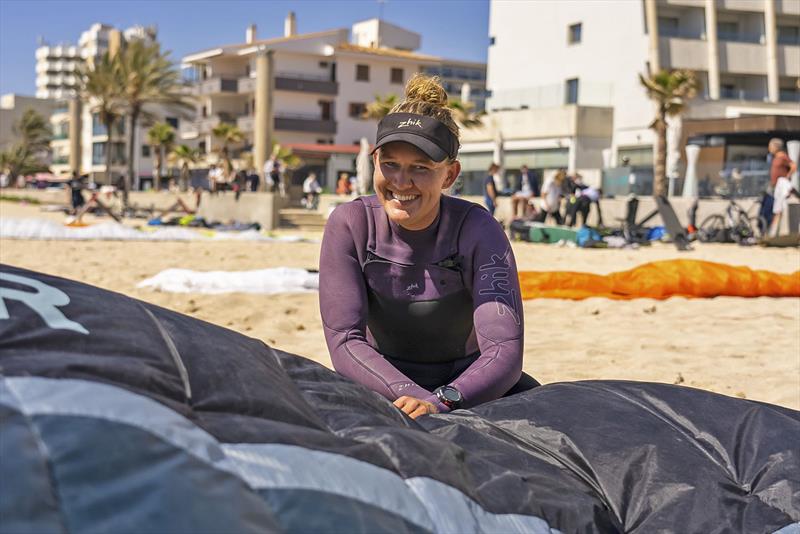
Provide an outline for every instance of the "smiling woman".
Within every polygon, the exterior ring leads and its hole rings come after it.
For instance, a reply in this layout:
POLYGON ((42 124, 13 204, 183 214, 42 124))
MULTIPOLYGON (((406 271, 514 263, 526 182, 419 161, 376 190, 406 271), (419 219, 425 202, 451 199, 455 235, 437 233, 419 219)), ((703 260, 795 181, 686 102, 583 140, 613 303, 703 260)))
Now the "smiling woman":
POLYGON ((539 383, 522 372, 523 324, 521 299, 515 260, 505 233, 492 216, 478 205, 442 194, 460 175, 458 129, 446 106, 447 94, 436 79, 418 75, 407 82, 406 97, 379 124, 373 155, 375 194, 339 206, 328 220, 322 245, 320 264, 320 309, 327 343, 335 370, 385 396, 410 417, 475 405, 535 387, 539 383))

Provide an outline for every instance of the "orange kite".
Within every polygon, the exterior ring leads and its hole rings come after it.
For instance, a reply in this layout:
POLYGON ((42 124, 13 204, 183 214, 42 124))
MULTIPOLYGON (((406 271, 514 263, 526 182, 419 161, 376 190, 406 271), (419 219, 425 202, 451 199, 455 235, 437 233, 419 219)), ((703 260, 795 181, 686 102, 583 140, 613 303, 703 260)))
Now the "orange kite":
POLYGON ((788 275, 698 260, 667 260, 644 264, 630 270, 603 275, 587 273, 559 271, 546 272, 524 271, 519 273, 522 299, 551 298, 580 300, 592 297, 602 297, 621 300, 640 298, 664 299, 674 296, 705 298, 721 296, 756 297, 800 297, 800 270, 788 275))

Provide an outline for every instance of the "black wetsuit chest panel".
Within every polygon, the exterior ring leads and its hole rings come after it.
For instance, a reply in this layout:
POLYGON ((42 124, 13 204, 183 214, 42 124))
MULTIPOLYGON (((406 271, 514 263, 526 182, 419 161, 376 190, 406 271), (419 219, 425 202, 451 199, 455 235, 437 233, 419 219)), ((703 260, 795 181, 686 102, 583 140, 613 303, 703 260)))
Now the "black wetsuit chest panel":
POLYGON ((466 345, 473 328, 472 305, 472 294, 461 283, 459 272, 436 266, 428 266, 429 276, 420 276, 420 267, 399 265, 384 261, 366 265, 364 270, 367 278, 378 277, 384 283, 376 284, 367 283, 369 310, 367 325, 380 353, 391 358, 410 362, 427 363, 448 362, 466 357, 466 345), (433 299, 417 298, 401 299, 376 290, 375 285, 385 285, 387 276, 404 285, 410 280, 420 280, 408 284, 410 293, 419 290, 424 294, 426 284, 446 285, 450 291, 433 299), (406 276, 396 276, 404 271, 414 271, 406 276))

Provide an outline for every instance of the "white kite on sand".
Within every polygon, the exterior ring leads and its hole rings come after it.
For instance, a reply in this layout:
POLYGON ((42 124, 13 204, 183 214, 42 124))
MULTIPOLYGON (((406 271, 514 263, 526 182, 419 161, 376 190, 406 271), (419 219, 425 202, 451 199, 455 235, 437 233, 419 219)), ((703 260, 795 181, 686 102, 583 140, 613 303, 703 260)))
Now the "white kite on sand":
POLYGON ((137 288, 148 288, 162 292, 212 294, 235 293, 248 293, 267 294, 309 292, 317 291, 319 286, 319 273, 297 268, 281 268, 244 271, 196 271, 185 269, 167 269, 137 284, 137 288))
POLYGON ((268 236, 256 230, 237 231, 216 231, 212 229, 179 227, 147 227, 144 231, 113 222, 104 222, 84 227, 69 227, 53 221, 33 218, 24 219, 0 218, 0 238, 19 239, 63 240, 107 240, 130 241, 181 241, 204 240, 238 240, 245 241, 290 242, 313 241, 297 236, 268 236))

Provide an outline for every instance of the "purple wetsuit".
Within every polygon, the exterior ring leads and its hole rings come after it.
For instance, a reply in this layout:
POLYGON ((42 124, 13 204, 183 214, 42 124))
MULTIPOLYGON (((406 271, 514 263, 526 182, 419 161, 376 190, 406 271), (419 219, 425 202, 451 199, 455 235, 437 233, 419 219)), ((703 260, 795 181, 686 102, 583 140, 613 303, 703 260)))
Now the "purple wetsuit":
POLYGON ((432 225, 422 231, 409 231, 389 220, 377 197, 368 195, 335 208, 327 223, 322 244, 320 264, 320 306, 324 331, 334 367, 340 373, 393 400, 406 394, 436 404, 441 411, 449 411, 431 392, 440 385, 451 385, 460 391, 466 408, 501 397, 516 385, 522 375, 523 328, 522 305, 515 260, 506 235, 491 215, 474 203, 442 195, 439 214, 432 225))

